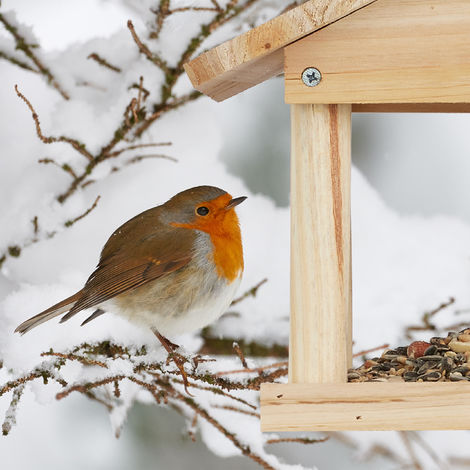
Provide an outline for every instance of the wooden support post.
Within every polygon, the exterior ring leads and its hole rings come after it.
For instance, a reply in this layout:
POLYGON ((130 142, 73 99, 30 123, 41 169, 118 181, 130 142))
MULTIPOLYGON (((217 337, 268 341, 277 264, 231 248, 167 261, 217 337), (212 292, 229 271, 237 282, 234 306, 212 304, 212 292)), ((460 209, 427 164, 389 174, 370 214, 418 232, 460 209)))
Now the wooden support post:
POLYGON ((291 109, 292 148, 291 163, 291 306, 289 368, 289 383, 339 383, 347 381, 347 369, 351 366, 352 344, 351 317, 351 261, 350 238, 350 171, 351 139, 351 105, 292 104, 291 109))

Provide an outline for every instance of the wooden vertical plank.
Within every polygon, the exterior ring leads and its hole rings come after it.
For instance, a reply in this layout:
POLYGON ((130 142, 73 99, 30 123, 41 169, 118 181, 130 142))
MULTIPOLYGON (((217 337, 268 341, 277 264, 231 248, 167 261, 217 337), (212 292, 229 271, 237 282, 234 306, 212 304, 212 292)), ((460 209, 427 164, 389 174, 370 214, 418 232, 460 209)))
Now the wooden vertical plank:
POLYGON ((350 237, 350 189, 351 105, 327 105, 293 104, 291 108, 292 143, 291 166, 291 313, 289 371, 289 382, 294 383, 335 383, 347 381, 347 370, 351 363, 352 346, 351 317, 351 260, 350 237))

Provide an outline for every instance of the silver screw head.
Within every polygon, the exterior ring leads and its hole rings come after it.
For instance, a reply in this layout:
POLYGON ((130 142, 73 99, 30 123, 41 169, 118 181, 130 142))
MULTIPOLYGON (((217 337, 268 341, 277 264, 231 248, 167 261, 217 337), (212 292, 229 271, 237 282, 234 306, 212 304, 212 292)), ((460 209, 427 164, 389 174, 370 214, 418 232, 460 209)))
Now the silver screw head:
POLYGON ((321 72, 316 68, 312 67, 308 67, 303 71, 302 76, 302 80, 305 85, 309 87, 313 87, 317 86, 320 82, 322 78, 321 72))

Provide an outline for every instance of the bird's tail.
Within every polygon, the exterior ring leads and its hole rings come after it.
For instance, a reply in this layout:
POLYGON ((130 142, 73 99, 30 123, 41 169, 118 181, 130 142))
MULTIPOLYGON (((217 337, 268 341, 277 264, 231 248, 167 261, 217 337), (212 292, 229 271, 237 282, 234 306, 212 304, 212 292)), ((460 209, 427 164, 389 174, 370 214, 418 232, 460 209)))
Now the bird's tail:
POLYGON ((56 304, 40 313, 25 321, 18 326, 15 330, 15 332, 19 332, 21 335, 25 333, 39 325, 63 313, 68 311, 82 295, 82 291, 80 291, 56 304))

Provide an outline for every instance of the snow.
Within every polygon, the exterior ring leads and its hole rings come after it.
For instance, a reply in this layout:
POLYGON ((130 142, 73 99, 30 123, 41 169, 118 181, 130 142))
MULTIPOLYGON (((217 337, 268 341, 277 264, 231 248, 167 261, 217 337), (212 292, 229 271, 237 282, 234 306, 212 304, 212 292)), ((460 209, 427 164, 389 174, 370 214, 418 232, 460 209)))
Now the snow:
MULTIPOLYGON (((106 31, 97 27, 85 36, 70 36, 67 44, 48 46, 56 51, 43 51, 43 57, 72 98, 66 102, 52 89, 39 77, 1 61, 0 104, 9 111, 0 115, 1 166, 0 175, 0 253, 17 244, 27 244, 19 258, 6 258, 0 273, 0 355, 4 365, 0 372, 0 384, 8 380, 10 369, 22 375, 45 360, 39 354, 52 348, 61 352, 81 343, 108 340, 121 344, 146 345, 152 359, 162 354, 153 334, 109 313, 80 328, 84 316, 60 325, 54 320, 21 337, 12 331, 23 320, 79 290, 97 262, 101 247, 115 228, 139 212, 163 202, 181 190, 201 184, 217 185, 235 196, 249 196, 246 202, 237 209, 241 222, 245 256, 245 273, 239 294, 266 278, 255 299, 250 297, 232 309, 241 315, 221 319, 213 328, 216 335, 287 345, 289 328, 289 209, 277 206, 272 198, 249 189, 243 179, 230 173, 223 159, 225 125, 217 118, 216 104, 203 97, 167 115, 147 131, 140 143, 171 141, 174 145, 156 149, 179 160, 150 159, 112 173, 112 167, 124 161, 123 156, 99 166, 92 176, 94 183, 79 191, 62 206, 54 199, 68 187, 71 178, 57 167, 35 163, 44 156, 82 169, 88 162, 64 143, 46 145, 38 140, 30 113, 13 92, 15 82, 37 109, 44 135, 66 135, 84 142, 91 152, 96 152, 107 142, 122 119, 122 112, 136 92, 128 87, 144 76, 144 86, 151 91, 149 103, 158 97, 163 74, 139 53, 127 29, 117 25, 130 9, 138 33, 146 39, 143 19, 154 2, 125 2, 106 31), (125 72, 119 75, 86 58, 95 51, 125 72), (81 221, 66 229, 63 223, 81 214, 90 207, 97 195, 102 195, 97 208, 81 221), (31 220, 38 215, 40 232, 35 236, 31 220), (89 79, 93 87, 82 85, 89 79)), ((404 328, 453 295, 457 300, 451 311, 470 307, 470 224, 454 216, 403 214, 389 207, 363 174, 354 168, 352 174, 353 297, 355 350, 362 350, 387 342, 393 345, 405 343, 404 328)), ((63 408, 54 404, 58 386, 37 384, 26 387, 8 443, 16 449, 35 439, 29 428, 35 417, 50 413, 50 422, 59 424, 63 408)), ((212 414, 276 468, 303 468, 281 463, 277 456, 266 454, 256 418, 220 409, 212 414)), ((199 31, 196 16, 180 14, 166 26, 160 43, 152 48, 173 58, 184 49, 186 35, 199 31)), ((113 433, 119 434, 135 400, 150 403, 149 393, 140 392, 134 383, 121 382, 121 394, 110 416, 113 433)), ((72 363, 60 373, 72 384, 82 379, 132 373, 131 365, 123 360, 113 362, 109 370, 72 363)), ((466 432, 425 432, 422 437, 445 459, 446 455, 465 455, 466 432)), ((238 455, 241 451, 201 418, 198 424, 203 440, 211 451, 222 457, 238 455)), ((363 433, 354 437, 363 455, 377 442, 403 450, 403 443, 396 433, 363 433)), ((205 48, 250 27, 249 17, 237 30, 228 24, 201 47, 205 48)), ((195 352, 202 342, 197 334, 173 339, 195 352)), ((273 16, 283 2, 265 2, 257 21, 273 16)), ((215 404, 214 395, 202 392, 197 397, 206 409, 215 404)), ((182 76, 174 90, 181 95, 191 90, 187 78, 182 76)), ((237 358, 218 361, 218 368, 240 368, 237 358)), ((1 399, 1 410, 12 416, 8 397, 1 399)), ((447 314, 435 319, 444 326, 456 318, 447 314)), ((426 453, 419 452, 424 468, 433 468, 426 453)), ((232 117, 237 133, 244 118, 241 114, 232 117)), ((249 391, 243 397, 255 402, 257 394, 249 391)), ((111 2, 103 2, 101 14, 111 8, 111 2)), ((127 157, 144 153, 142 149, 127 153, 127 157)), ((4 8, 13 8, 11 2, 4 0, 4 8)), ((0 37, 0 50, 7 39, 0 37)), ((458 319, 469 319, 464 313, 458 319)), ((100 458, 94 457, 100 469, 100 458)))

